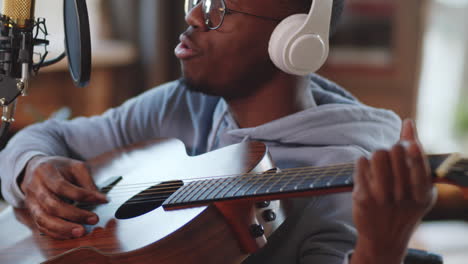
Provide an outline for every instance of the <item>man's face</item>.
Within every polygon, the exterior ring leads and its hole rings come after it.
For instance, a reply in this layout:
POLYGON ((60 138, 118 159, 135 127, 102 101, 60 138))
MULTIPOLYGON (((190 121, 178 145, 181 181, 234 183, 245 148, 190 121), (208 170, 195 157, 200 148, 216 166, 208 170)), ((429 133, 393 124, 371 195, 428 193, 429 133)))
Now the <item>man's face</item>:
MULTIPOLYGON (((193 89, 209 94, 231 98, 247 95, 255 91, 249 91, 246 87, 252 87, 268 80, 277 70, 269 59, 268 50, 268 44, 271 34, 278 22, 258 18, 238 13, 226 14, 222 26, 215 30, 209 30, 205 24, 201 5, 198 5, 187 14, 186 19, 189 26, 185 33, 181 35, 181 43, 176 49, 176 55, 180 60, 184 77, 193 89)), ((282 12, 274 4, 275 0, 226 0, 227 8, 257 15, 276 18, 281 18, 282 12)))

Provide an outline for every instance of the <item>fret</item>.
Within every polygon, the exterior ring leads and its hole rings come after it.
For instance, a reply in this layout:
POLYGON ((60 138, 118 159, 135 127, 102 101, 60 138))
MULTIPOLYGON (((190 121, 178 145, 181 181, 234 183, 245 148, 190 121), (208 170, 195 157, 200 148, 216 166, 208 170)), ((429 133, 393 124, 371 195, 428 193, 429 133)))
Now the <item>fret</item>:
POLYGON ((325 177, 321 176, 323 177, 318 177, 318 178, 310 184, 316 188, 321 188, 329 186, 329 178, 327 177, 325 177))
POLYGON ((195 187, 195 182, 188 182, 172 195, 170 200, 166 201, 169 203, 180 203, 195 187))
POLYGON ((347 185, 351 183, 350 181, 350 177, 351 179, 353 175, 353 170, 347 169, 342 172, 341 171, 341 175, 339 175, 332 180, 331 182, 331 186, 342 185, 347 185))
POLYGON ((213 188, 217 187, 217 179, 213 179, 209 180, 205 180, 200 189, 199 187, 195 195, 191 197, 189 201, 199 201, 204 199, 202 197, 207 195, 207 194, 213 190, 213 188))
MULTIPOLYGON (((173 192, 169 197, 168 196, 164 202, 172 202, 175 198, 179 196, 181 192, 181 188, 182 190, 184 186, 184 182, 182 181, 175 181, 170 183, 171 187, 171 189, 173 185, 175 188, 175 192, 173 192)), ((155 186, 151 187, 151 190, 155 189, 156 190, 159 188, 152 188, 155 186)))
POLYGON ((330 187, 335 177, 336 178, 338 176, 343 169, 345 167, 341 167, 331 166, 333 167, 329 167, 323 174, 319 176, 317 180, 313 182, 314 186, 318 188, 326 187, 330 187))
POLYGON ((169 203, 186 203, 202 201, 222 200, 226 198, 242 197, 285 192, 300 191, 304 191, 314 189, 320 189, 330 187, 347 186, 352 184, 353 167, 347 166, 331 166, 314 169, 306 168, 276 173, 267 173, 254 175, 250 174, 234 177, 230 177, 192 182, 183 186, 166 201, 169 203))
POLYGON ((279 179, 280 181, 280 177, 271 176, 271 174, 264 182, 264 184, 254 192, 254 195, 259 194, 264 194, 269 193, 269 188, 275 184, 279 179))
POLYGON ((227 193, 233 188, 236 186, 238 181, 240 181, 239 177, 232 177, 230 181, 228 183, 226 187, 223 191, 218 193, 215 197, 216 199, 220 199, 225 198, 227 193))
POLYGON ((295 190, 297 185, 301 183, 304 179, 304 172, 305 168, 302 169, 298 171, 297 170, 295 174, 293 174, 292 179, 284 188, 284 190, 288 191, 292 191, 295 190))
POLYGON ((343 184, 348 178, 348 176, 346 175, 341 175, 336 177, 335 177, 330 180, 329 181, 329 185, 333 186, 339 184, 343 184))
POLYGON ((237 191, 234 195, 238 197, 246 196, 246 193, 250 190, 254 188, 259 181, 261 177, 262 179, 261 175, 266 175, 264 174, 254 174, 250 176, 246 184, 245 184, 247 188, 242 188, 237 191))
POLYGON ((204 180, 200 181, 196 181, 199 183, 196 188, 196 190, 186 197, 187 200, 183 201, 184 202, 192 202, 197 201, 200 196, 204 194, 204 193, 210 186, 210 184, 215 180, 204 180))
POLYGON ((302 174, 300 178, 299 179, 298 183, 293 187, 295 191, 296 190, 301 190, 309 188, 310 184, 306 183, 307 179, 312 176, 307 174, 302 174))
POLYGON ((324 175, 324 179, 326 179, 326 181, 325 186, 328 187, 332 186, 332 183, 337 176, 344 170, 344 167, 339 168, 339 169, 329 173, 328 175, 324 175))
POLYGON ((245 176, 236 177, 240 180, 236 181, 235 186, 234 186, 222 197, 227 198, 235 197, 235 194, 245 186, 248 182, 250 178, 250 176, 248 175, 243 175, 245 176))
POLYGON ((272 175, 268 174, 260 174, 256 176, 257 178, 257 179, 252 185, 243 195, 246 196, 256 195, 258 189, 262 187, 266 182, 264 179, 269 177, 272 175))
POLYGON ((233 179, 233 177, 225 177, 227 178, 223 178, 220 182, 219 188, 210 193, 206 198, 207 199, 211 200, 217 198, 220 192, 221 193, 226 188, 233 179))
POLYGON ((304 169, 300 169, 302 170, 296 170, 291 173, 293 174, 287 173, 286 174, 287 181, 283 185, 281 189, 280 187, 280 192, 284 192, 293 191, 295 190, 295 187, 298 183, 298 181, 302 181, 302 178, 298 179, 298 176, 302 176, 303 174, 304 169))
POLYGON ((201 201, 207 200, 209 196, 213 194, 217 189, 221 188, 221 185, 225 178, 219 178, 210 181, 208 189, 202 193, 202 195, 196 198, 196 200, 201 201))
POLYGON ((280 178, 279 179, 273 186, 272 185, 268 191, 271 193, 277 193, 282 192, 283 188, 291 181, 292 177, 288 177, 288 173, 279 173, 275 176, 280 178))
POLYGON ((253 191, 252 195, 263 194, 267 193, 267 191, 270 186, 270 182, 272 179, 271 175, 266 176, 268 177, 264 177, 260 180, 261 184, 260 186, 253 191))
POLYGON ((200 188, 200 186, 205 184, 206 180, 202 180, 204 181, 199 181, 193 182, 194 187, 191 189, 190 193, 188 193, 182 201, 182 202, 186 202, 191 201, 193 196, 198 194, 198 192, 200 188))
POLYGON ((320 188, 325 186, 329 179, 330 175, 334 175, 336 172, 336 167, 329 166, 331 167, 324 167, 320 169, 315 170, 311 172, 307 175, 305 175, 303 180, 300 184, 296 186, 296 190, 308 190, 312 188, 320 188))
POLYGON ((287 187, 294 186, 295 184, 296 179, 297 181, 297 176, 303 173, 304 169, 300 169, 302 170, 295 170, 294 173, 290 174, 291 173, 287 173, 286 178, 289 178, 286 183, 282 186, 281 191, 287 191, 291 190, 287 187))
POLYGON ((347 178, 344 183, 347 185, 350 185, 354 183, 353 180, 353 174, 350 174, 347 178))
POLYGON ((173 203, 175 201, 179 194, 181 190, 182 188, 183 190, 183 186, 181 187, 175 192, 167 198, 164 202, 164 204, 169 203, 173 203))
POLYGON ((318 181, 323 178, 323 174, 325 171, 325 173, 331 168, 324 168, 322 169, 310 172, 308 173, 310 174, 306 174, 303 176, 303 180, 296 186, 296 190, 308 190, 315 187, 318 181))

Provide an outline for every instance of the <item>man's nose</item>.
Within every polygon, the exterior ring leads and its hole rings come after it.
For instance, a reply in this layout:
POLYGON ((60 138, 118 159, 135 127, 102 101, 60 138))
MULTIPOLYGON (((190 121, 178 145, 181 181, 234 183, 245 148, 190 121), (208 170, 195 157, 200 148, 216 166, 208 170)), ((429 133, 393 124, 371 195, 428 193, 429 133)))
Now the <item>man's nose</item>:
POLYGON ((202 7, 202 1, 198 1, 200 2, 195 6, 186 14, 185 19, 187 24, 197 30, 203 31, 207 31, 209 30, 205 23, 204 19, 205 19, 203 14, 202 7))

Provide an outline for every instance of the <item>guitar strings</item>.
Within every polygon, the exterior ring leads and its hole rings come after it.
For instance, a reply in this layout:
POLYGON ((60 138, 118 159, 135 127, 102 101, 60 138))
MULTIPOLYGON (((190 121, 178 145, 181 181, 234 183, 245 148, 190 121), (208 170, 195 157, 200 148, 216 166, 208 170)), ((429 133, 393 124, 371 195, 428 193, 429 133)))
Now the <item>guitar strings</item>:
MULTIPOLYGON (((258 173, 254 173, 250 172, 238 174, 230 174, 211 176, 200 177, 190 178, 182 178, 176 179, 172 181, 166 181, 152 182, 129 184, 123 184, 114 186, 104 187, 101 190, 104 192, 111 189, 114 190, 118 189, 133 188, 140 188, 146 186, 152 186, 157 184, 161 184, 158 186, 163 186, 166 184, 172 185, 174 181, 183 181, 187 183, 200 181, 205 180, 213 180, 226 178, 245 177, 251 176, 253 177, 272 176, 276 176, 280 174, 289 174, 300 171, 302 173, 317 173, 323 172, 328 170, 348 168, 354 168, 354 164, 350 163, 337 164, 339 165, 320 167, 313 166, 307 167, 303 167, 287 169, 283 169, 278 172, 274 171, 270 172, 258 173)), ((295 175, 298 176, 304 176, 302 175, 295 175)))
MULTIPOLYGON (((183 186, 179 184, 174 183, 170 184, 169 183, 165 185, 165 188, 160 188, 160 185, 154 186, 149 186, 148 185, 149 189, 143 190, 138 196, 158 195, 159 194, 171 193, 175 190, 177 190, 183 186)), ((281 183, 286 185, 291 180, 296 177, 304 176, 304 175, 298 175, 293 176, 283 176, 277 184, 281 183)), ((126 190, 124 191, 112 192, 112 197, 119 197, 124 196, 129 193, 133 193, 135 190, 126 190)), ((195 190, 202 185, 215 188, 211 191, 216 191, 216 186, 211 185, 214 183, 209 181, 207 182, 203 182, 192 188, 195 190)), ((319 175, 319 176, 314 177, 316 181, 326 178, 330 178, 332 181, 334 177, 339 177, 343 178, 343 175, 338 176, 334 175, 324 176, 319 175)), ((250 183, 259 183, 264 184, 274 177, 269 177, 266 179, 260 176, 260 178, 250 183)), ((349 173, 354 170, 346 170, 341 173, 349 173)), ((346 180, 349 178, 348 175, 344 175, 346 180)), ((295 184, 299 186, 301 182, 295 184)), ((138 190, 141 190, 141 188, 134 188, 138 190)), ((230 184, 226 184, 226 188, 230 184)), ((241 182, 234 183, 234 184, 241 183, 241 182)), ((305 175, 306 177, 311 175, 305 175)), ((299 180, 303 180, 300 177, 299 180)))
MULTIPOLYGON (((180 186, 175 186, 171 188, 168 188, 162 190, 157 188, 147 190, 139 194, 136 194, 132 200, 134 201, 143 200, 147 199, 148 197, 150 198, 154 196, 159 196, 169 194, 173 195, 172 194, 180 188, 180 186)), ((345 177, 341 176, 341 179, 343 183, 348 184, 352 182, 346 174, 345 177)), ((238 196, 245 196, 247 192, 250 188, 239 193, 235 192, 234 194, 238 196)), ((125 196, 125 195, 118 194, 120 195, 113 195, 112 198, 119 198, 125 196)), ((217 192, 221 191, 215 187, 208 193, 208 195, 212 192, 219 191, 217 192)), ((200 197, 190 197, 190 194, 187 198, 193 199, 195 200, 199 199, 204 200, 200 197)), ((315 181, 320 180, 327 177, 321 177, 316 179, 315 180, 315 181)), ((256 187, 260 188, 262 186, 260 185, 256 187)), ((300 184, 296 184, 297 187, 300 184)), ((223 187, 228 187, 229 185, 225 186, 223 187)), ((283 190, 279 190, 280 193, 283 190)), ((240 189, 237 191, 241 191, 240 189)), ((167 199, 167 196, 166 198, 163 199, 167 199)), ((266 193, 268 193, 267 190, 266 193)), ((202 195, 197 195, 200 196, 202 195)), ((209 198, 204 198, 207 199, 209 198)))
MULTIPOLYGON (((95 205, 90 204, 82 205, 80 204, 79 208, 86 210, 93 210, 100 206, 105 206, 106 209, 119 208, 124 205, 141 205, 147 203, 160 203, 152 209, 147 211, 149 212, 161 207, 163 202, 167 199, 157 198, 150 199, 139 201, 132 201, 112 202, 104 204, 99 204, 95 205)), ((228 201, 228 199, 219 199, 215 201, 209 201, 197 203, 189 204, 185 204, 182 206, 186 206, 187 209, 207 206, 215 202, 219 202, 228 201)), ((338 190, 336 189, 330 189, 330 193, 344 192, 349 191, 346 189, 338 190)), ((279 198, 266 199, 270 201, 277 200, 281 200, 279 198)), ((261 201, 263 200, 258 198, 254 201, 261 201)), ((324 190, 316 190, 321 192, 324 190)), ((171 208, 168 210, 171 211, 171 208)), ((307 190, 303 191, 306 192, 307 190)), ((324 194, 326 193, 321 193, 324 194)))
MULTIPOLYGON (((301 171, 301 174, 293 174, 289 171, 285 172, 281 172, 281 176, 277 173, 259 174, 245 174, 241 175, 244 176, 243 180, 247 180, 247 182, 256 183, 265 181, 266 183, 272 179, 276 179, 278 181, 289 181, 295 178, 301 179, 305 177, 314 178, 319 179, 325 176, 332 177, 339 177, 337 171, 333 171, 325 169, 323 170, 313 170, 301 171), (307 174, 312 172, 327 172, 326 174, 318 175, 307 174), (253 176, 249 178, 245 176, 253 176)), ((174 181, 170 182, 159 182, 160 184, 155 186, 158 182, 151 183, 147 183, 135 185, 130 187, 126 186, 119 188, 113 187, 105 188, 108 190, 113 189, 112 195, 119 194, 126 194, 133 191, 152 187, 152 189, 159 191, 163 191, 167 189, 171 190, 171 188, 175 185, 182 187, 174 181)), ((185 181, 185 185, 195 182, 194 190, 198 186, 204 185, 207 186, 212 186, 216 180, 224 180, 233 179, 233 183, 240 183, 238 182, 234 182, 236 179, 240 181, 240 177, 234 177, 240 175, 221 175, 223 176, 209 177, 204 177, 205 181, 201 181, 197 179, 192 179, 185 181)), ((353 166, 349 166, 347 167, 342 167, 339 172, 346 173, 353 172, 353 166)))
MULTIPOLYGON (((222 175, 201 177, 189 178, 185 179, 183 178, 175 180, 190 182, 197 181, 206 179, 207 180, 212 180, 222 178, 238 177, 247 176, 252 176, 254 177, 259 176, 276 175, 285 173, 287 174, 293 172, 300 171, 305 173, 310 172, 319 172, 335 168, 335 166, 321 167, 314 167, 309 167, 298 168, 286 169, 282 170, 279 172, 275 172, 253 173, 251 172, 239 174, 228 174, 222 175)), ((166 181, 162 182, 152 182, 131 184, 117 185, 112 187, 105 187, 101 190, 116 189, 122 189, 128 187, 132 188, 135 187, 154 185, 159 183, 162 184, 165 182, 175 182, 173 181, 166 181)), ((337 168, 341 168, 340 169, 347 166, 352 167, 355 165, 346 163, 337 168)))
MULTIPOLYGON (((218 194, 225 188, 232 188, 235 186, 240 186, 237 184, 246 184, 238 182, 231 184, 226 184, 223 186, 211 186, 209 181, 202 184, 197 184, 206 186, 197 186, 193 187, 194 191, 188 190, 187 198, 190 200, 203 200, 202 196, 205 197, 213 192, 213 198, 218 197, 218 194), (206 188, 200 192, 200 188, 206 188), (208 193, 204 193, 208 190, 208 193)), ((177 184, 173 184, 172 186, 163 188, 158 188, 158 186, 143 191, 137 194, 133 195, 132 201, 135 202, 152 200, 156 197, 165 200, 179 189, 181 186, 177 184)), ((340 179, 342 183, 347 184, 351 183, 350 177, 346 175, 337 177, 314 177, 314 183, 319 182, 324 178, 328 180, 327 182, 331 182, 334 180, 340 179)), ((122 192, 113 193, 107 197, 111 199, 111 200, 121 198, 121 197, 125 198, 134 192, 127 191, 126 193, 122 192)), ((246 185, 242 185, 232 194, 245 196, 246 192, 253 186, 250 186, 246 191, 241 188, 246 185)), ((285 177, 285 179, 281 179, 278 183, 285 187, 290 181, 289 177, 285 177)), ((256 181, 262 183, 256 187, 256 192, 262 187, 265 179, 260 179, 256 181)), ((300 186, 301 182, 297 182, 293 186, 300 186)), ((345 172, 350 174, 352 171, 350 170, 345 172)), ((227 191, 223 193, 226 195, 227 191)), ((310 189, 313 186, 309 186, 310 189)))
MULTIPOLYGON (((159 202, 164 201, 177 190, 182 187, 178 184, 174 188, 175 182, 169 182, 167 183, 158 185, 151 189, 144 190, 138 194, 135 195, 128 201, 124 204, 137 204, 153 202, 159 202), (165 195, 164 198, 160 198, 161 195, 165 195), (164 185, 164 189, 160 187, 164 185), (158 196, 157 198, 153 196, 158 196)), ((305 173, 316 172, 326 172, 331 173, 331 169, 335 169, 339 168, 340 170, 348 173, 352 172, 354 168, 354 164, 347 163, 345 164, 323 167, 308 167, 287 169, 280 171, 282 178, 277 180, 289 183, 294 177, 307 176, 305 177, 315 176, 315 181, 328 177, 324 175, 305 175, 305 173), (301 175, 297 174, 291 175, 291 172, 299 172, 303 174, 301 175)), ((187 184, 191 182, 198 182, 198 186, 207 185, 212 182, 213 179, 222 179, 237 178, 234 176, 252 176, 256 178, 255 183, 266 180, 266 182, 279 174, 276 172, 269 173, 257 174, 251 173, 247 173, 232 175, 223 175, 211 177, 193 178, 187 181, 187 184), (199 179, 209 179, 206 181, 199 181, 199 179)), ((123 191, 117 192, 111 192, 112 196, 108 195, 111 201, 107 205, 111 204, 113 199, 121 197, 133 191, 127 189, 124 193, 123 191)), ((93 208, 97 206, 94 204, 90 204, 82 203, 80 208, 92 207, 93 208)), ((140 190, 143 184, 133 184, 133 189, 139 188, 140 190)), ((333 179, 333 178, 337 177, 336 172, 332 175, 327 176, 333 179)), ((217 188, 213 188, 211 192, 218 190, 217 188)), ((188 194, 189 200, 193 198, 188 194)), ((145 186, 152 187, 146 183, 145 186)), ((228 184, 222 187, 230 186, 228 184)), ((197 189, 196 185, 193 189, 197 189)), ((153 186, 155 183, 151 183, 153 186)))
MULTIPOLYGON (((124 202, 126 205, 135 204, 141 204, 148 203, 163 202, 167 200, 170 195, 163 197, 156 197, 152 196, 144 197, 134 196, 134 197, 130 199, 110 200, 110 202, 103 205, 110 206, 114 205, 121 206, 124 202), (136 199, 135 197, 140 197, 136 199)), ((198 205, 195 206, 201 206, 215 201, 226 200, 223 196, 222 198, 216 198, 206 199, 201 201, 196 201, 193 203, 198 205)), ((90 209, 95 208, 100 205, 85 203, 80 204, 80 208, 85 209, 90 209)), ((230 197, 231 198, 240 198, 244 197, 247 198, 247 196, 238 195, 240 196, 230 197)), ((268 193, 271 195, 277 195, 282 193, 280 192, 268 193)), ((350 181, 347 186, 338 186, 341 187, 351 187, 352 182, 350 181)), ((313 191, 305 189, 306 190, 296 190, 299 191, 313 191)), ((253 197, 256 195, 252 195, 248 197, 253 197)), ((171 195, 174 192, 170 192, 171 195)), ((177 189, 172 190, 176 191, 177 189)), ((323 191, 323 189, 320 190, 323 191)), ((329 186, 332 187, 334 186, 329 186)), ((157 193, 160 194, 162 193, 157 193)))
MULTIPOLYGON (((147 203, 162 202, 168 199, 169 196, 179 189, 179 187, 178 187, 168 191, 157 191, 149 193, 145 193, 144 195, 138 195, 138 194, 134 196, 130 199, 126 199, 127 201, 112 200, 106 205, 117 203, 120 205, 124 202, 128 205, 131 204, 140 204, 147 203), (155 195, 160 195, 168 193, 169 195, 163 197, 157 196, 159 197, 155 197, 155 195)), ((94 204, 81 204, 83 209, 87 207, 92 208, 96 207, 95 206, 94 204)), ((215 198, 204 200, 206 201, 219 200, 223 200, 224 197, 216 199, 213 199, 215 198)), ((349 181, 345 183, 351 186, 352 182, 353 181, 349 181)), ((239 195, 236 197, 248 197, 244 195, 243 195, 239 195)), ((282 192, 278 192, 276 193, 269 193, 273 195, 276 194, 280 193, 282 192)), ((304 191, 308 191, 307 188, 306 190, 302 190, 304 191)), ((332 187, 334 186, 330 186, 328 187, 332 187)), ((254 196, 256 195, 252 195, 250 196, 254 196)), ((115 196, 112 197, 116 198, 115 196)), ((339 186, 342 187, 344 186, 339 186)))
MULTIPOLYGON (((112 201, 108 203, 104 204, 80 204, 79 208, 84 209, 93 209, 99 206, 106 206, 106 209, 111 208, 115 208, 120 207, 124 204, 126 205, 130 205, 150 203, 161 203, 160 205, 156 206, 153 210, 161 206, 162 204, 168 198, 155 198, 149 197, 149 198, 138 200, 133 199, 125 201, 112 201)), ((203 202, 195 202, 191 204, 185 204, 189 208, 205 206, 217 201, 225 201, 229 199, 214 199, 212 200, 207 200, 203 202)), ((247 197, 235 197, 238 198, 244 198, 255 197, 255 195, 247 197)), ((337 192, 335 187, 330 193, 337 192)), ((351 186, 351 182, 349 186, 340 186, 346 188, 351 186)), ((305 192, 308 191, 314 191, 312 190, 300 190, 305 192)), ((271 193, 271 195, 281 194, 279 193, 271 193)), ((315 191, 324 191, 322 189, 315 191)), ((278 199, 268 199, 271 200, 279 200, 278 199)))
MULTIPOLYGON (((135 198, 125 201, 118 201, 112 200, 108 203, 104 204, 80 204, 79 208, 84 209, 92 209, 102 205, 106 205, 106 208, 111 207, 119 207, 123 205, 123 204, 128 205, 140 204, 151 203, 161 203, 167 200, 167 197, 163 198, 156 198, 152 196, 148 197, 147 197, 140 199, 135 199, 135 198)), ((194 206, 190 206, 189 204, 189 207, 194 207, 205 206, 213 202, 224 200, 228 200, 229 199, 225 199, 219 198, 221 199, 216 199, 206 200, 203 202, 198 202, 192 203, 196 205, 194 206)), ((269 195, 273 195, 280 194, 282 193, 272 193, 269 195)), ((243 197, 242 196, 238 197, 235 198, 248 198, 247 196, 243 197)), ((314 191, 312 190, 300 190, 303 191, 314 191)), ((251 197, 255 197, 255 195, 251 195, 253 196, 248 196, 251 197)), ((350 187, 351 185, 347 186, 343 186, 346 187, 350 187)), ((319 190, 323 192, 323 189, 319 190)), ((277 200, 275 199, 269 199, 272 200, 277 200)))

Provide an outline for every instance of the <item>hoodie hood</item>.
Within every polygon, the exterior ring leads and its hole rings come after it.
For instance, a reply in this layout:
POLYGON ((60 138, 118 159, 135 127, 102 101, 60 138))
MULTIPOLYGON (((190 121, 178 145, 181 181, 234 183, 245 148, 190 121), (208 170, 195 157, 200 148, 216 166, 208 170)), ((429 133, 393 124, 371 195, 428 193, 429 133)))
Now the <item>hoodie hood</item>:
POLYGON ((239 128, 230 113, 226 102, 222 99, 215 114, 215 120, 220 119, 219 129, 224 131, 220 136, 220 145, 227 145, 240 142, 247 139, 264 142, 268 145, 313 146, 346 146, 353 145, 361 148, 368 152, 383 148, 387 148, 398 140, 401 127, 401 119, 392 111, 370 107, 361 103, 347 91, 335 84, 317 75, 312 75, 310 86, 312 97, 316 106, 256 127, 248 128, 239 128))

